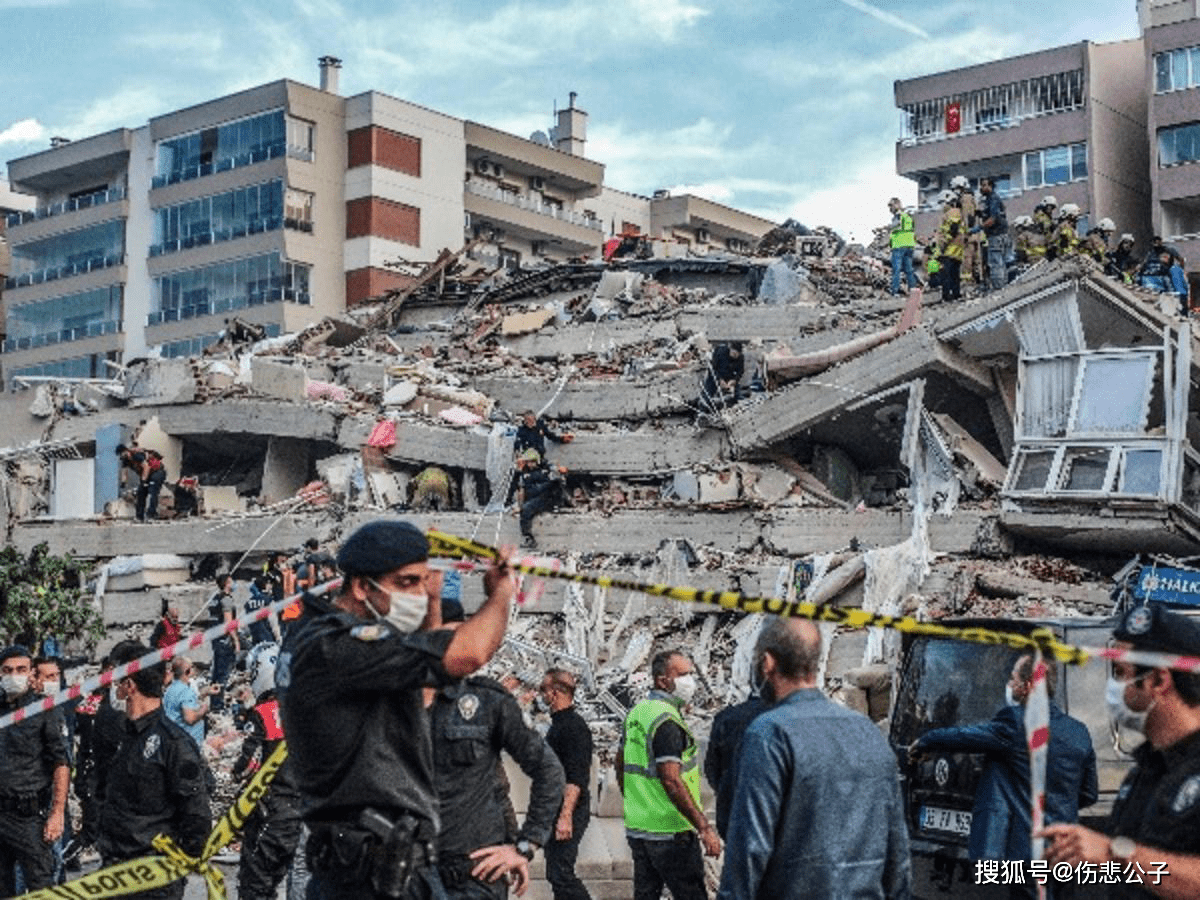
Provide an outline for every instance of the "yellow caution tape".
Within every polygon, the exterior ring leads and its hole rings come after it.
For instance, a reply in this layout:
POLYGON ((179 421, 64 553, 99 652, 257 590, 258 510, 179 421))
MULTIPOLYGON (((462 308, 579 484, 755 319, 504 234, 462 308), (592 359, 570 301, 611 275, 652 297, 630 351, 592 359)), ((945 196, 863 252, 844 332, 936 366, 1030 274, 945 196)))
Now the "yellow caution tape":
MULTIPOLYGON (((512 570, 537 577, 557 579, 609 588, 631 590, 681 601, 719 606, 726 609, 809 619, 857 628, 868 627, 888 628, 911 634, 1040 651, 1064 663, 1085 664, 1091 655, 1088 650, 1061 643, 1049 628, 1038 628, 1027 634, 1000 631, 979 627, 956 627, 920 621, 912 617, 884 615, 857 608, 839 607, 786 600, 774 597, 749 596, 735 591, 718 591, 637 581, 587 573, 568 573, 549 568, 510 563, 512 570)), ((492 547, 431 529, 427 534, 431 545, 430 555, 457 558, 469 555, 493 559, 498 557, 499 551, 492 547)))
POLYGON ((160 834, 153 839, 153 846, 163 855, 141 857, 112 865, 62 885, 54 886, 21 895, 17 900, 80 900, 121 896, 166 886, 191 873, 200 874, 205 878, 209 900, 226 900, 224 876, 210 861, 220 850, 240 833, 248 816, 261 800, 288 755, 286 742, 281 742, 230 807, 216 823, 206 842, 199 858, 188 856, 171 838, 160 834))

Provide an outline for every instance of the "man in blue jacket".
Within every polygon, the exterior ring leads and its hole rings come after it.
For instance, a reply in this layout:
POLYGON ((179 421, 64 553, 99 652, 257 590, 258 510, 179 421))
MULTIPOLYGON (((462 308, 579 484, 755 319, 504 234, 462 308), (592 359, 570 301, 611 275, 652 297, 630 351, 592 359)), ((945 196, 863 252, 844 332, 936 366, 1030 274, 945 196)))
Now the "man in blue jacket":
MULTIPOLYGON (((970 859, 1030 860, 1031 845, 1031 796, 1029 764, 1024 724, 1024 705, 1032 690, 1033 655, 1025 655, 1016 660, 1008 686, 1010 702, 986 723, 931 730, 915 742, 910 752, 916 754, 935 751, 982 753, 986 758, 975 799, 968 849, 970 859)), ((1087 726, 1066 714, 1050 699, 1050 740, 1047 763, 1045 819, 1047 824, 1076 822, 1081 808, 1091 805, 1099 797, 1095 753, 1087 726)), ((1056 666, 1047 667, 1046 687, 1050 698, 1054 697, 1057 675, 1056 666)))

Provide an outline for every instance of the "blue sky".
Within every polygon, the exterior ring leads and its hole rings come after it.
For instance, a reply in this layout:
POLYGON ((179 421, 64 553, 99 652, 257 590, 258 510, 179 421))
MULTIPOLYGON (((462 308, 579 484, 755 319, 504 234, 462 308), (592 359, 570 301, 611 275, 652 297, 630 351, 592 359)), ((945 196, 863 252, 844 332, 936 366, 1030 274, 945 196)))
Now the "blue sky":
POLYGON ((1033 4, 1025 0, 927 0, 923 4, 886 0, 616 0, 412 2, 408 0, 258 0, 244 4, 107 0, 0 0, 7 63, 0 98, 0 161, 45 149, 52 134, 79 138, 121 126, 137 127, 152 116, 282 77, 315 84, 318 55, 342 57, 341 92, 346 96, 373 89, 525 136, 550 126, 554 104, 565 105, 572 89, 589 115, 587 156, 606 164, 608 184, 645 195, 659 188, 689 190, 776 220, 792 216, 809 225, 830 225, 847 237, 868 238, 868 228, 886 220, 885 199, 895 193, 914 200, 916 189, 893 174, 899 116, 893 105, 892 81, 1082 40, 1106 41, 1137 37, 1136 0, 1095 0, 1033 4))

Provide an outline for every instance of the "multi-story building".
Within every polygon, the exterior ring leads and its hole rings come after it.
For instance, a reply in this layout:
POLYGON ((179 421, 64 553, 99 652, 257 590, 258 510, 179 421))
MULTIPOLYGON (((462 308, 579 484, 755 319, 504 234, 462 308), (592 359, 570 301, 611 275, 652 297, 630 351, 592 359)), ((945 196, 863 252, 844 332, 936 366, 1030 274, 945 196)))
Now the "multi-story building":
POLYGON ((13 188, 35 198, 36 209, 6 216, 13 261, 6 283, 7 321, 3 358, 6 381, 17 375, 107 377, 112 364, 150 351, 172 356, 195 353, 216 339, 231 314, 264 326, 271 333, 291 331, 409 282, 417 267, 472 240, 475 258, 506 267, 596 255, 607 234, 630 229, 692 241, 701 248, 739 249, 772 228, 772 222, 697 198, 645 198, 604 187, 604 165, 585 157, 587 115, 574 101, 558 112, 555 128, 526 139, 372 91, 347 98, 338 95, 339 60, 323 57, 320 89, 283 79, 151 119, 147 124, 72 141, 57 139, 48 150, 8 162, 13 188))
POLYGON ((918 234, 929 235, 937 220, 937 196, 955 175, 966 175, 974 186, 982 176, 994 178, 1011 218, 1031 213, 1044 196, 1052 193, 1060 204, 1076 203, 1087 217, 1079 230, 1105 216, 1113 219, 1119 230, 1133 232, 1143 247, 1150 236, 1148 201, 1150 194, 1149 161, 1144 132, 1147 103, 1141 38, 1106 44, 1084 42, 911 79, 894 82, 895 102, 901 113, 899 138, 896 147, 897 172, 918 182, 918 234))
POLYGON ((1152 206, 1151 217, 1154 230, 1181 250, 1193 270, 1200 259, 1200 165, 1200 81, 1200 10, 1195 2, 1143 0, 1139 4, 1139 14, 1145 47, 1146 82, 1149 86, 1148 132, 1151 151, 1152 206))

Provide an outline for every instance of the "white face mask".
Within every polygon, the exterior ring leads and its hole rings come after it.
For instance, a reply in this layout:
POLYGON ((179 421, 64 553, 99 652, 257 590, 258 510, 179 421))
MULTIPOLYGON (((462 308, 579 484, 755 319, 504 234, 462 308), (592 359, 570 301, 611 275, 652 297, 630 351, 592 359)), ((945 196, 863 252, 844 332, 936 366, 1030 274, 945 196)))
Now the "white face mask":
POLYGON ((697 690, 697 682, 694 675, 689 673, 675 677, 673 695, 680 700, 683 705, 689 704, 694 697, 697 690))
POLYGON ((8 698, 15 698, 21 696, 28 690, 29 682, 29 676, 26 674, 5 674, 0 677, 0 688, 8 698))
POLYGON ((1019 705, 1014 695, 1011 683, 1008 683, 1005 688, 1005 701, 1008 706, 1012 706, 1019 705))
POLYGON ((42 682, 42 695, 48 697, 56 695, 61 689, 61 682, 58 680, 47 680, 42 682))
POLYGON ((425 592, 415 593, 388 590, 373 580, 369 580, 370 584, 389 597, 390 607, 386 615, 381 615, 368 600, 367 606, 378 620, 391 622, 401 633, 408 634, 416 631, 423 621, 428 610, 428 596, 425 592))
POLYGON ((1126 686, 1130 683, 1116 679, 1110 675, 1106 684, 1106 703, 1111 721, 1119 728, 1123 727, 1138 733, 1144 733, 1147 716, 1153 707, 1153 703, 1144 711, 1136 711, 1130 708, 1125 701, 1124 696, 1126 686))

